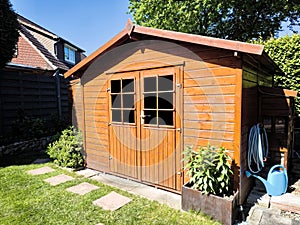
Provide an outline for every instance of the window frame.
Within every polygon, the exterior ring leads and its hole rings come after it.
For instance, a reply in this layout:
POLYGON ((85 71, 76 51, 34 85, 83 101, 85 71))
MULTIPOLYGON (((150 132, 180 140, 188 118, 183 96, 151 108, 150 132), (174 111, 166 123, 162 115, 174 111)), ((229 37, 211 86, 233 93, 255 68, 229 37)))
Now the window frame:
POLYGON ((64 61, 69 62, 67 63, 75 64, 76 62, 76 49, 71 46, 67 44, 64 44, 64 61), (74 61, 73 59, 69 59, 71 58, 70 56, 70 52, 73 52, 74 54, 74 61), (69 57, 66 57, 67 56, 69 57))
POLYGON ((145 116, 145 111, 155 111, 156 113, 156 124, 146 123, 145 124, 146 117, 145 118, 142 123, 144 127, 167 128, 174 128, 176 124, 175 102, 176 101, 175 82, 175 78, 176 80, 175 74, 169 73, 171 74, 160 74, 149 76, 143 77, 143 83, 142 100, 143 98, 142 104, 142 108, 143 116, 145 116), (172 105, 172 110, 171 108, 169 109, 159 108, 159 95, 166 93, 171 93, 173 98, 172 105), (172 76, 172 90, 159 90, 159 77, 165 77, 167 76, 172 76), (172 125, 163 124, 159 124, 159 116, 158 118, 159 112, 172 112, 172 125), (155 94, 156 100, 156 108, 154 109, 149 108, 145 108, 145 95, 147 95, 148 94, 155 94), (153 78, 154 76, 156 80, 156 86, 155 90, 147 91, 145 91, 145 79, 149 78, 153 78))
POLYGON ((110 106, 110 121, 112 124, 125 125, 136 126, 137 122, 137 118, 136 98, 136 82, 135 78, 120 78, 118 79, 111 79, 110 82, 110 92, 109 96, 110 96, 109 102, 110 106), (123 87, 122 89, 123 84, 123 80, 132 80, 133 84, 133 91, 123 92, 123 87), (133 106, 130 108, 124 108, 124 96, 126 95, 133 95, 133 106), (133 119, 134 117, 134 121, 133 123, 124 121, 124 111, 132 111, 134 112, 133 119), (113 113, 114 109, 116 112, 117 110, 121 111, 121 121, 113 121, 113 113), (114 82, 115 81, 120 81, 120 92, 113 92, 112 82, 114 82), (120 107, 113 107, 113 103, 112 101, 113 97, 112 96, 120 97, 120 107))

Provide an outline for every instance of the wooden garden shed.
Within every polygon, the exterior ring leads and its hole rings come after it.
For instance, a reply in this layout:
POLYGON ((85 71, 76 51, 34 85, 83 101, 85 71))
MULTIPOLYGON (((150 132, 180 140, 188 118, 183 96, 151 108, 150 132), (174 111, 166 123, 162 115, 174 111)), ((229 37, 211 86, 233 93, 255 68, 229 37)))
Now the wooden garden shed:
MULTIPOLYGON (((292 125, 292 101, 296 93, 273 88, 273 75, 282 72, 264 51, 264 46, 240 42, 137 26, 128 21, 126 28, 81 62, 65 73, 65 77, 72 77, 73 113, 73 123, 81 129, 83 133, 87 167, 121 176, 180 193, 185 180, 182 158, 182 151, 187 146, 205 146, 209 143, 214 146, 222 146, 227 149, 234 162, 234 187, 240 191, 240 202, 245 199, 251 184, 244 174, 246 167, 247 138, 250 127, 254 124, 268 120, 271 128, 274 115, 285 118, 288 124, 292 125)), ((292 138, 288 134, 281 144, 288 150, 292 138)), ((274 151, 280 152, 279 145, 275 144, 274 151)), ((290 125, 282 129, 291 129, 290 125)))

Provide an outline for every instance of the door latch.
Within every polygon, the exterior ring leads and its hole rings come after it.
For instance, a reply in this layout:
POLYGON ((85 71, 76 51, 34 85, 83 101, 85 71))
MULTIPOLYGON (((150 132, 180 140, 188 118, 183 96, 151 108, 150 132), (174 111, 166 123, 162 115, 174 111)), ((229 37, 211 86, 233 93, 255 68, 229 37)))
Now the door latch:
POLYGON ((140 116, 143 120, 144 119, 148 117, 151 117, 151 115, 145 115, 141 114, 140 116))
POLYGON ((182 129, 180 128, 179 128, 176 130, 180 133, 182 133, 182 129))

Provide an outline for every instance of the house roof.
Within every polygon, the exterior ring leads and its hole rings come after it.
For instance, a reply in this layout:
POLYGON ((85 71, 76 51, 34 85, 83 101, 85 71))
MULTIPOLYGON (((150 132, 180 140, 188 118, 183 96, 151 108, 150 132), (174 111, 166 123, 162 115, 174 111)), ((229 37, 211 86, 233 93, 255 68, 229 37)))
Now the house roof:
POLYGON ((125 41, 134 37, 138 37, 138 35, 145 35, 169 40, 185 42, 229 50, 245 53, 253 55, 262 56, 271 64, 278 70, 280 70, 277 66, 264 51, 264 45, 253 44, 237 41, 223 39, 211 37, 198 35, 184 33, 147 27, 135 25, 129 19, 124 29, 105 44, 98 49, 75 66, 65 73, 65 78, 79 71, 83 70, 97 57, 108 50, 117 45, 125 41))
POLYGON ((19 30, 34 46, 39 52, 48 62, 53 69, 61 69, 66 71, 70 69, 70 65, 61 61, 54 55, 54 51, 49 49, 50 45, 54 50, 54 44, 61 40, 71 46, 75 48, 80 52, 84 52, 84 50, 83 50, 66 40, 53 33, 33 22, 25 18, 20 15, 18 15, 18 20, 20 24, 19 29, 19 30), (32 31, 36 32, 42 35, 43 39, 51 40, 50 44, 51 43, 49 46, 42 42, 44 41, 37 39, 40 37, 36 37, 32 31))
POLYGON ((46 47, 40 43, 22 24, 21 23, 19 29, 22 34, 39 50, 42 55, 46 57, 46 59, 50 62, 53 69, 60 68, 58 69, 68 70, 69 68, 67 65, 60 61, 50 53, 48 49, 44 48, 46 47))
POLYGON ((41 26, 33 22, 22 16, 18 14, 17 16, 18 16, 19 23, 23 25, 25 27, 36 31, 37 32, 42 33, 43 35, 56 41, 62 40, 68 44, 69 45, 77 49, 78 51, 85 52, 84 50, 77 46, 65 39, 57 35, 41 26))

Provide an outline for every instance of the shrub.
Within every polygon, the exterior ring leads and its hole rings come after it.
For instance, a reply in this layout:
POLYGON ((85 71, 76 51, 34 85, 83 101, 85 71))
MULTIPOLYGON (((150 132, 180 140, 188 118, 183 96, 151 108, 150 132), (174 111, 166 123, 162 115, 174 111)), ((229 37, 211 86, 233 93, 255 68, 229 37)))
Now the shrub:
POLYGON ((205 194, 212 194, 220 196, 229 195, 230 174, 233 174, 230 163, 231 159, 226 153, 225 148, 221 147, 217 149, 209 145, 206 147, 200 147, 198 151, 194 151, 191 147, 187 147, 184 152, 184 162, 186 163, 184 169, 186 169, 187 173, 190 177, 190 182, 191 188, 199 190, 205 194))
POLYGON ((62 131, 62 135, 60 136, 58 140, 48 145, 47 152, 50 157, 50 158, 54 159, 54 163, 60 166, 75 168, 76 168, 80 167, 84 165, 83 149, 83 145, 81 132, 77 130, 74 126, 70 126, 70 127, 62 131))

